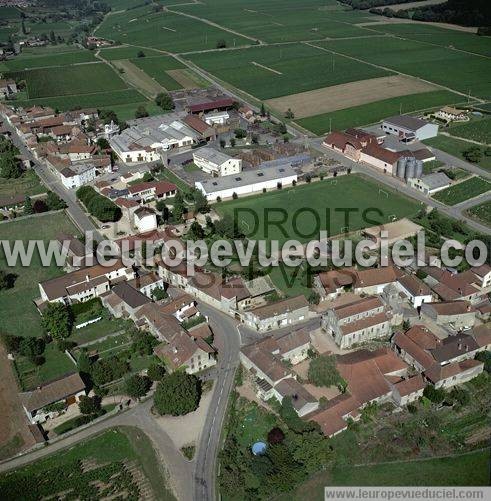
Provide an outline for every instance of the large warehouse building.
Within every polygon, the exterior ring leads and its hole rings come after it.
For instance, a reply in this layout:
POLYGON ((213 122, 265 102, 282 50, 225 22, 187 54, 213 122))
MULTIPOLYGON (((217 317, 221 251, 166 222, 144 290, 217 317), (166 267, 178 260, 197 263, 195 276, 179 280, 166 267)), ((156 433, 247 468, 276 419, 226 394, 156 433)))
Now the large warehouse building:
POLYGON ((419 141, 437 136, 438 132, 438 125, 426 121, 415 117, 403 115, 386 118, 382 124, 382 128, 386 133, 397 136, 402 141, 406 142, 419 141))
POLYGON ((195 182, 195 187, 201 191, 206 197, 208 201, 217 201, 218 198, 222 199, 232 198, 234 193, 238 196, 262 192, 264 188, 267 190, 276 189, 280 185, 283 187, 288 186, 297 181, 298 177, 296 172, 289 164, 281 166, 270 167, 244 171, 236 175, 225 176, 204 181, 195 182))
POLYGON ((205 172, 214 176, 225 176, 239 173, 242 169, 242 160, 240 159, 231 157, 220 151, 218 151, 212 148, 204 147, 193 152, 193 158, 195 165, 205 172))

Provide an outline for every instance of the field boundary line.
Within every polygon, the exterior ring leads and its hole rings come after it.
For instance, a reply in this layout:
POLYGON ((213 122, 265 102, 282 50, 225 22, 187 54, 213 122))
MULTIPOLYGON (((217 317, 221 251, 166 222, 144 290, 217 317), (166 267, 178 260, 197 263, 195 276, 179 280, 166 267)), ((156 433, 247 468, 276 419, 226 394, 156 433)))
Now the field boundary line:
POLYGON ((451 134, 452 133, 441 131, 443 132, 440 132, 441 135, 461 140, 470 143, 478 145, 487 147, 491 146, 490 144, 481 142, 467 138, 462 137, 451 134))
POLYGON ((279 75, 283 75, 284 74, 274 69, 264 65, 256 62, 257 61, 251 61, 251 65, 252 64, 256 66, 279 75))
POLYGON ((313 44, 309 42, 305 42, 304 44, 320 50, 356 61, 362 63, 367 64, 376 68, 393 73, 409 77, 415 78, 422 81, 436 86, 459 95, 469 98, 471 97, 480 103, 484 103, 486 101, 481 98, 468 94, 464 93, 443 85, 429 80, 418 77, 389 68, 384 66, 373 63, 368 62, 356 57, 345 54, 313 44))

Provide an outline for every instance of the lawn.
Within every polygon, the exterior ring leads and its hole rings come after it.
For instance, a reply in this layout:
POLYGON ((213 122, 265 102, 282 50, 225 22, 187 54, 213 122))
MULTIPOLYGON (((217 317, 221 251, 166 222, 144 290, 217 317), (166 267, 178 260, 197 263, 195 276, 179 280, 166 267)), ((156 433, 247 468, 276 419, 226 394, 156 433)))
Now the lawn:
POLYGON ((491 202, 487 202, 473 207, 467 211, 471 216, 477 219, 481 222, 491 227, 491 202))
MULTIPOLYGON (((96 352, 100 358, 104 358, 115 355, 126 348, 129 348, 131 344, 130 337, 124 332, 118 335, 108 337, 98 342, 92 343, 86 347, 89 352, 96 352)), ((80 350, 74 350, 73 355, 77 360, 80 353, 80 350)), ((102 333, 101 335, 97 337, 103 337, 102 333)), ((73 336, 69 338, 72 339, 73 336)))
MULTIPOLYGON (((475 145, 459 139, 447 136, 439 135, 440 136, 422 141, 427 145, 441 150, 462 160, 468 161, 462 153, 475 145)), ((491 170, 491 156, 487 156, 483 153, 481 160, 476 165, 484 169, 491 170)))
POLYGON ((92 63, 92 64, 65 66, 62 72, 57 72, 50 69, 37 69, 8 73, 9 76, 18 80, 25 80, 26 82, 29 99, 64 96, 123 90, 128 88, 125 82, 107 65, 103 63, 92 63))
MULTIPOLYGON (((42 336, 42 329, 40 323, 41 318, 32 301, 39 296, 38 282, 62 275, 64 272, 53 263, 50 267, 42 267, 37 251, 35 251, 30 267, 23 267, 20 262, 15 267, 8 267, 3 249, 0 252, 0 268, 17 276, 14 287, 0 292, 1 307, 0 312, 0 325, 2 331, 13 335, 32 336, 42 336)), ((26 243, 30 240, 41 240, 45 242, 56 238, 58 234, 62 232, 72 235, 79 233, 63 212, 54 214, 49 214, 0 224, 0 240, 6 240, 12 243, 17 240, 21 240, 26 243)))
POLYGON ((189 191, 191 187, 180 178, 173 173, 173 172, 168 169, 164 169, 154 176, 159 180, 165 180, 169 182, 173 183, 183 192, 189 191))
POLYGON ((491 82, 481 77, 489 71, 489 58, 453 50, 443 47, 415 41, 409 41, 391 37, 378 37, 369 39, 369 46, 366 39, 335 40, 320 42, 316 44, 330 50, 355 57, 367 62, 383 66, 393 70, 428 80, 472 96, 488 98, 491 93, 491 82))
POLYGON ((237 213, 237 223, 247 237, 271 240, 279 240, 280 245, 290 238, 305 243, 318 237, 319 230, 327 230, 328 235, 338 235, 349 227, 349 231, 353 231, 392 220, 416 214, 420 208, 420 204, 412 200, 390 191, 385 186, 383 190, 378 185, 360 175, 348 175, 300 186, 275 191, 258 196, 246 197, 218 204, 213 207, 222 215, 228 214, 234 217, 237 213), (269 215, 269 221, 280 221, 284 217, 283 231, 274 224, 265 225, 266 209, 278 211, 269 215), (363 211, 375 207, 382 212, 379 216, 373 211, 366 216, 369 221, 364 220, 363 211), (349 208, 356 209, 350 215, 349 221, 345 222, 345 210, 349 208), (311 212, 315 210, 315 217, 311 212))
POLYGON ((491 183, 485 179, 477 176, 475 176, 449 187, 436 193, 433 198, 447 205, 452 206, 468 200, 488 191, 491 189, 491 183))
POLYGON ((21 498, 26 499, 36 498, 61 497, 61 493, 69 492, 74 498, 93 499, 107 497, 140 498, 142 492, 149 491, 160 499, 167 501, 175 499, 166 484, 165 477, 152 445, 148 437, 136 428, 123 427, 109 430, 89 440, 53 454, 21 468, 0 476, 0 491, 5 499, 21 498), (85 460, 93 463, 90 469, 84 471, 81 466, 85 460), (136 468, 144 474, 133 477, 130 472, 136 468), (97 488, 94 484, 101 484, 97 488))
POLYGON ((69 373, 77 372, 77 368, 64 352, 60 352, 55 343, 50 343, 46 348, 43 354, 45 361, 42 365, 37 366, 25 357, 20 356, 16 357, 15 364, 16 371, 18 376, 21 388, 24 391, 34 389, 43 383, 50 381, 69 373))
POLYGON ((320 49, 302 44, 286 45, 248 48, 220 53, 214 52, 190 55, 189 59, 198 66, 221 79, 263 100, 354 81, 386 76, 389 74, 385 71, 362 63, 355 63, 351 60, 343 56, 331 55, 320 49))
POLYGON ((139 53, 142 52, 144 53, 146 57, 150 57, 162 55, 158 51, 150 49, 142 49, 138 47, 130 46, 118 46, 120 47, 109 48, 105 48, 100 50, 100 56, 105 59, 109 61, 117 60, 132 59, 137 58, 139 53))
POLYGON ((480 143, 491 144, 491 117, 487 117, 483 118, 474 118, 469 122, 457 125, 455 125, 448 129, 448 133, 455 136, 480 142, 480 143))
MULTIPOLYGON (((79 329, 74 328, 70 337, 70 340, 75 342, 80 345, 93 342, 100 338, 123 330, 128 326, 127 321, 111 317, 109 313, 104 308, 101 315, 95 315, 95 317, 102 316, 103 318, 99 321, 79 329)), ((78 322, 75 318, 75 325, 82 322, 78 322)))
POLYGON ((332 130, 343 130, 352 127, 357 127, 366 125, 376 123, 389 116, 398 114, 424 110, 445 105, 454 104, 462 101, 462 97, 451 92, 443 90, 414 94, 387 99, 366 104, 300 119, 294 121, 304 128, 318 135, 329 132, 330 126, 332 130))
POLYGON ((133 59, 132 62, 134 64, 155 80, 168 91, 177 90, 182 88, 182 85, 177 82, 168 72, 168 70, 179 69, 185 68, 185 66, 173 58, 171 57, 162 56, 162 57, 149 57, 133 59))
POLYGON ((354 466, 333 468, 314 476, 298 488, 295 493, 280 497, 279 499, 299 500, 308 499, 321 499, 324 495, 324 488, 330 486, 459 486, 488 485, 489 451, 478 451, 472 453, 448 458, 401 462, 366 466, 354 466))
POLYGON ((41 183, 39 178, 34 170, 30 170, 17 179, 10 179, 0 178, 0 198, 9 197, 21 194, 30 196, 47 192, 46 189, 41 183))

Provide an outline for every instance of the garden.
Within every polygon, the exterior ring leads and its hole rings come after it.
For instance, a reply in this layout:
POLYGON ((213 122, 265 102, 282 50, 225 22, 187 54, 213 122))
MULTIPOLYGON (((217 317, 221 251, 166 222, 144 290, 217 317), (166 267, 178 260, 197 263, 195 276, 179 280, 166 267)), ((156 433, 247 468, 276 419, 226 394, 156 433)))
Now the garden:
POLYGON ((491 226, 491 202, 485 202, 487 203, 480 204, 469 209, 468 212, 470 215, 480 221, 486 225, 491 226))
POLYGON ((491 189, 491 183, 485 179, 477 176, 475 176, 460 182, 450 187, 440 191, 433 195, 433 198, 447 205, 452 206, 466 201, 487 192, 491 189))

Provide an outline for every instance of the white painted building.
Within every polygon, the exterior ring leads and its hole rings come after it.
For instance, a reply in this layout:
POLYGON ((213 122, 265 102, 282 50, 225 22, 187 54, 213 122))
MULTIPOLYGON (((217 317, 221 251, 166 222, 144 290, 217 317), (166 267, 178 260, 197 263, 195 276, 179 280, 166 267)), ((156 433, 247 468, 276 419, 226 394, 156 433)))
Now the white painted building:
POLYGON ((227 123, 230 117, 229 113, 227 111, 223 111, 221 112, 209 113, 203 117, 204 121, 209 125, 213 126, 214 125, 223 125, 227 123))
POLYGON ((426 121, 419 118, 406 115, 401 115, 386 118, 382 124, 382 128, 386 133, 397 136, 401 141, 408 142, 432 138, 437 136, 438 132, 438 125, 426 121))
POLYGON ((157 229, 157 220, 155 212, 151 209, 147 207, 139 207, 134 213, 134 223, 139 232, 143 233, 157 229))
POLYGON ((84 163, 79 165, 73 164, 69 167, 64 168, 60 172, 61 181, 65 188, 70 189, 76 189, 84 185, 89 183, 95 179, 97 175, 97 172, 95 166, 91 164, 84 163))
POLYGON ((437 192, 445 189, 451 185, 451 180, 447 177, 445 173, 441 172, 437 172, 418 178, 412 178, 407 181, 409 186, 422 192, 427 195, 431 195, 437 192))
POLYGON ((238 174, 197 182, 195 182, 195 187, 201 191, 206 197, 208 201, 216 201, 219 197, 221 200, 234 197, 234 193, 238 196, 262 192, 264 190, 270 190, 277 189, 279 186, 284 187, 290 186, 299 179, 295 170, 289 165, 279 166, 255 169, 255 170, 244 171, 238 174))
POLYGON ((193 160, 195 165, 205 172, 214 176, 224 176, 236 174, 242 171, 242 159, 233 158, 220 151, 218 151, 212 148, 204 147, 193 152, 193 160))

